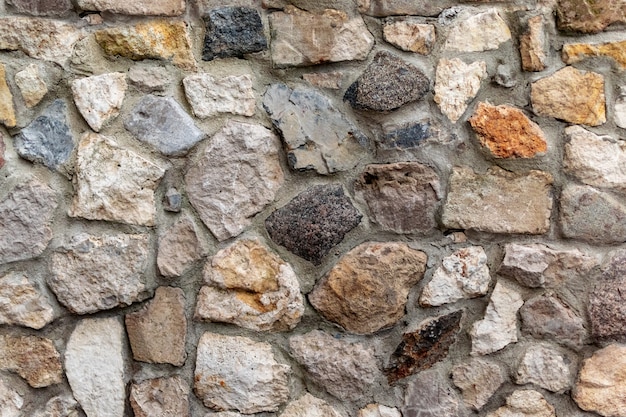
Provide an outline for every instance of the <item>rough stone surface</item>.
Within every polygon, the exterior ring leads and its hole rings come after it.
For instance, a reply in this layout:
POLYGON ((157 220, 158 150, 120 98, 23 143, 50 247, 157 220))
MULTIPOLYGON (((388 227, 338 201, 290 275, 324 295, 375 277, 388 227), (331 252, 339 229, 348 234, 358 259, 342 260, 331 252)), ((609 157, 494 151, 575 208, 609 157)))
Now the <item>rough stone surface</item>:
POLYGON ((350 17, 347 13, 339 10, 327 9, 319 13, 314 13, 301 10, 288 5, 282 12, 274 12, 269 15, 269 20, 272 32, 272 41, 271 54, 273 64, 278 67, 314 65, 324 63, 366 59, 374 44, 374 38, 367 28, 362 18, 358 15, 350 17))
POLYGON ((198 212, 201 219, 217 239, 221 241, 240 234, 252 222, 252 218, 274 200, 276 194, 284 182, 284 176, 279 160, 279 140, 270 130, 260 125, 239 122, 230 120, 224 128, 214 135, 209 144, 201 152, 199 157, 186 173, 185 180, 187 194, 192 205, 198 212))
POLYGON ((62 248, 52 254, 49 262, 50 274, 47 278, 47 282, 59 301, 71 311, 78 314, 86 314, 130 304, 145 298, 146 287, 144 274, 148 261, 148 235, 121 234, 97 236, 84 233, 75 234, 62 248))
POLYGON ((472 340, 472 354, 484 355, 495 352, 504 348, 509 344, 517 341, 517 312, 523 304, 522 296, 517 292, 498 282, 493 291, 483 319, 476 322, 474 324, 469 332, 472 340))
POLYGON ((443 47, 447 51, 470 52, 477 52, 498 49, 502 43, 509 41, 511 38, 511 33, 508 26, 496 9, 489 9, 480 13, 472 15, 470 11, 464 11, 460 13, 452 23, 445 43, 443 47))
POLYGON ((31 64, 22 70, 16 73, 14 80, 19 89, 26 106, 30 108, 36 106, 43 98, 47 94, 48 90, 47 86, 37 65, 31 64))
POLYGON ((0 337, 0 369, 14 372, 27 381, 30 386, 34 388, 41 388, 60 383, 63 379, 63 371, 59 353, 50 339, 33 336, 11 336, 5 335, 0 337))
POLYGON ((79 111, 89 125, 94 131, 99 132, 105 123, 118 115, 123 102, 127 86, 126 79, 126 75, 122 73, 109 73, 101 75, 76 79, 71 83, 71 87, 75 103, 79 111))
POLYGON ((4 263, 33 258, 41 254, 45 249, 52 238, 52 224, 53 216, 57 206, 57 195, 48 185, 34 179, 18 185, 10 191, 8 195, 0 202, 0 239, 0 264, 4 263))
POLYGON ((6 148, 4 136, 0 132, 0 168, 1 170, 6 161, 5 160, 5 152, 6 148))
POLYGON ((60 17, 66 16, 73 10, 73 6, 71 0, 6 0, 6 3, 14 7, 18 12, 35 16, 60 17))
POLYGON ((246 7, 231 7, 221 7, 210 10, 204 17, 206 28, 203 53, 203 60, 208 61, 218 58, 237 57, 242 58, 244 54, 259 52, 267 49, 267 42, 263 30, 263 25, 259 13, 255 9, 246 7))
POLYGON ((375 56, 373 60, 359 77, 347 90, 344 96, 344 100, 349 102, 354 109, 377 111, 381 112, 394 110, 408 103, 419 100, 430 90, 430 81, 422 71, 397 56, 385 51, 380 51, 375 56))
POLYGON ((569 307, 557 298, 550 296, 545 295, 532 298, 525 302, 524 306, 520 309, 520 314, 522 322, 522 332, 529 334, 537 338, 554 340, 555 341, 575 348, 581 345, 587 339, 587 333, 584 320, 580 317, 569 307))
POLYGON ((162 378, 150 379, 137 383, 131 384, 130 401, 135 417, 189 417, 189 387, 187 381, 179 376, 168 378, 162 378))
POLYGON ((513 70, 511 66, 506 64, 499 64, 496 68, 496 73, 493 77, 493 80, 496 84, 506 88, 511 88, 517 85, 518 81, 513 73, 513 70))
POLYGON ((124 148, 108 137, 92 133, 86 133, 79 142, 74 183, 75 194, 68 213, 72 217, 81 217, 92 220, 103 220, 149 226, 154 226, 156 212, 154 194, 156 188, 165 171, 161 166, 128 149, 124 148))
POLYGON ((201 337, 198 343, 194 382, 195 392, 206 407, 219 411, 235 410, 248 414, 266 411, 271 412, 275 411, 289 399, 288 377, 291 367, 276 362, 270 344, 238 336, 225 336, 206 332, 201 337))
POLYGON ((293 253, 315 264, 319 265, 332 248, 343 240, 345 235, 359 224, 362 216, 345 195, 341 185, 320 185, 312 187, 298 195, 286 205, 272 213, 265 221, 266 229, 274 242, 283 246, 293 253))
POLYGON ((341 88, 344 76, 343 72, 335 71, 330 72, 308 73, 302 75, 302 78, 310 84, 319 88, 323 88, 337 90, 341 88))
POLYGON ((543 154, 547 151, 547 143, 543 132, 539 126, 533 122, 518 108, 506 105, 495 106, 481 101, 469 121, 482 146, 486 147, 495 158, 531 158, 543 154))
POLYGON ((428 370, 420 373, 409 382, 405 393, 404 406, 401 413, 405 417, 426 417, 457 416, 464 415, 463 409, 461 405, 461 401, 457 393, 450 385, 447 377, 441 374, 436 370, 428 370))
POLYGON ((444 8, 449 6, 451 3, 445 0, 435 2, 429 1, 401 0, 357 0, 357 4, 360 12, 369 15, 379 17, 398 15, 407 15, 434 16, 438 15, 442 12, 444 8))
POLYGON ((213 116, 219 113, 230 113, 238 115, 251 116, 255 115, 256 105, 256 97, 253 88, 253 80, 251 76, 247 74, 239 76, 230 76, 219 78, 214 77, 206 73, 188 75, 183 79, 183 83, 185 90, 185 94, 191 106, 196 117, 201 118, 205 118, 213 116))
POLYGON ((626 251, 622 250, 617 250, 610 253, 602 267, 602 275, 595 280, 595 284, 589 296, 588 310, 592 329, 592 335, 596 338, 601 339, 613 339, 626 340, 626 295, 622 295, 621 290, 626 282, 626 251))
POLYGON ((425 286, 419 298, 420 306, 438 306, 463 299, 474 298, 487 294, 491 278, 489 268, 487 264, 487 256, 483 248, 479 246, 472 246, 457 250, 451 255, 444 258, 440 267, 436 269, 431 280, 425 286))
POLYGON ((553 201, 550 194, 553 177, 548 173, 534 170, 527 173, 511 173, 494 166, 485 174, 478 174, 466 167, 455 167, 450 178, 448 197, 443 209, 442 222, 446 227, 459 229, 473 229, 494 233, 513 233, 542 234, 549 230, 551 210, 553 201))
POLYGON ((379 404, 369 404, 364 408, 360 409, 357 417, 402 417, 402 415, 398 409, 379 404))
POLYGON ((399 233, 415 233, 426 234, 432 232, 437 227, 435 216, 441 193, 439 177, 431 167, 417 163, 407 162, 403 163, 372 165, 368 165, 354 183, 355 197, 366 204, 370 212, 372 220, 380 225, 385 230, 389 230, 399 233))
POLYGON ((154 66, 147 67, 133 66, 128 72, 128 79, 131 85, 135 87, 140 91, 145 93, 160 92, 164 91, 171 80, 171 76, 166 68, 154 66))
POLYGON ((464 403, 471 407, 477 411, 483 407, 495 393, 505 380, 500 366, 495 363, 479 358, 471 358, 466 362, 455 366, 452 370, 452 378, 454 385, 460 389, 462 393, 464 403))
POLYGON ((35 329, 41 329, 53 320, 55 315, 49 300, 36 285, 31 282, 27 275, 21 272, 11 271, 0 278, 0 324, 25 326, 35 329))
POLYGON ((307 170, 312 169, 321 174, 330 174, 351 169, 363 158, 368 138, 334 106, 328 98, 309 88, 297 87, 292 90, 284 84, 273 84, 267 90, 264 96, 263 105, 274 125, 280 132, 286 146, 289 165, 295 170, 307 170))
POLYGON ((485 61, 478 61, 468 64, 457 58, 449 59, 441 59, 437 66, 436 72, 435 93, 434 100, 439 106, 441 112, 453 122, 456 123, 466 110, 471 100, 475 97, 479 90, 482 82, 487 76, 486 65, 485 61))
POLYGON ((536 385, 549 391, 562 393, 570 388, 572 378, 569 366, 570 359, 560 352, 551 347, 540 345, 533 345, 526 349, 517 368, 517 372, 515 378, 516 383, 521 385, 531 383, 536 385))
POLYGON ((79 417, 79 406, 75 399, 69 395, 64 395, 62 396, 56 396, 47 401, 44 407, 32 415, 32 417, 79 417))
POLYGON ((82 10, 103 11, 122 14, 148 16, 158 15, 169 16, 176 16, 185 13, 185 0, 136 0, 131 2, 123 0, 78 0, 78 5, 82 10))
POLYGON ((546 51, 546 38, 544 28, 544 18, 541 16, 534 16, 527 21, 528 26, 520 38, 520 53, 522 61, 522 68, 526 71, 543 71, 546 67, 547 54, 546 51))
POLYGON ((623 129, 626 129, 626 86, 622 85, 620 88, 619 93, 616 99, 614 107, 614 120, 617 126, 623 129))
POLYGON ((551 404, 546 401, 542 394, 534 390, 516 390, 506 399, 506 405, 487 415, 487 417, 556 417, 555 410, 551 404))
POLYGON ((13 96, 6 81, 6 70, 4 65, 0 63, 0 123, 4 124, 8 129, 16 126, 16 119, 15 110, 13 102, 13 96))
POLYGON ((592 57, 605 57, 613 59, 620 70, 626 70, 626 41, 616 41, 614 42, 609 42, 593 44, 589 43, 572 43, 563 45, 562 54, 563 61, 567 64, 573 64, 592 57))
POLYGON ((282 417, 341 417, 341 415, 329 404, 327 402, 315 397, 308 393, 305 394, 297 400, 289 403, 282 414, 279 415, 282 417))
POLYGON ((305 368, 309 376, 330 394, 345 401, 358 399, 375 389, 375 385, 380 382, 381 376, 373 351, 361 344, 337 338, 319 330, 315 330, 306 334, 293 336, 289 340, 289 345, 292 356, 305 368))
POLYGON ((393 326, 403 317, 409 291, 424 275, 427 257, 423 252, 412 249, 407 244, 396 242, 377 243, 369 242, 360 245, 345 254, 323 279, 319 281, 315 288, 309 295, 309 302, 328 320, 338 324, 351 333, 368 334, 393 326))
POLYGON ((413 18, 408 17, 399 19, 387 20, 383 26, 383 36, 386 41, 402 50, 426 55, 430 54, 436 40, 435 26, 431 24, 425 24, 413 18))
POLYGON ((0 379, 0 408, 2 417, 19 417, 22 415, 20 410, 21 410, 24 404, 24 400, 22 396, 14 389, 7 383, 0 379))
POLYGON ((540 116, 552 117, 576 124, 583 124, 593 126, 603 125, 606 121, 604 82, 604 77, 598 73, 582 71, 568 66, 547 77, 541 79, 531 84, 531 99, 534 112, 540 116))
POLYGON ((166 192, 163 199, 163 207, 165 211, 173 212, 177 213, 181 211, 182 207, 182 195, 175 187, 170 187, 166 192))
POLYGON ((379 151, 398 151, 402 152, 418 148, 422 145, 429 143, 444 143, 454 139, 452 135, 435 120, 428 117, 421 119, 408 121, 401 123, 386 123, 382 125, 382 134, 379 136, 377 144, 379 151))
POLYGON ((179 219, 176 223, 166 230, 164 234, 160 236, 157 257, 157 264, 160 274, 168 278, 181 276, 196 262, 201 259, 205 252, 204 244, 199 237, 194 223, 189 216, 185 215, 179 219))
POLYGON ((622 2, 609 0, 599 0, 592 2, 584 0, 558 0, 556 9, 557 15, 557 25, 560 30, 587 33, 596 33, 604 30, 610 25, 616 23, 626 23, 626 6, 622 2))

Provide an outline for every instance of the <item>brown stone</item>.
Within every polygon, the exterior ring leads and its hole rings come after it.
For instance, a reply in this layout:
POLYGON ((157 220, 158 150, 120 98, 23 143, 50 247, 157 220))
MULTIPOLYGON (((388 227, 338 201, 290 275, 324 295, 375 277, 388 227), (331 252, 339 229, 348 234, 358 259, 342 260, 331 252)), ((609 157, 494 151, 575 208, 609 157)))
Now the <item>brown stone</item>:
POLYGON ((202 242, 199 238, 194 223, 187 215, 180 219, 163 234, 159 239, 159 245, 157 259, 157 265, 161 274, 166 277, 176 277, 181 275, 187 271, 191 266, 203 256, 205 249, 202 242))
POLYGON ((118 0, 78 0, 78 5, 82 10, 105 11, 122 14, 146 16, 150 15, 175 16, 185 13, 185 0, 136 0, 132 1, 118 0))
POLYGON ((0 122, 9 128, 15 127, 16 123, 16 118, 12 94, 7 84, 6 79, 6 72, 4 64, 0 64, 0 122))
POLYGON ((602 267, 602 272, 601 276, 597 278, 594 287, 589 296, 589 303, 588 308, 592 331, 594 337, 602 340, 607 339, 616 339, 622 341, 626 341, 626 293, 620 292, 626 284, 626 250, 617 250, 610 253, 607 260, 602 267))
POLYGON ((621 41, 609 42, 595 44, 587 43, 575 43, 563 45, 562 54, 563 61, 567 64, 573 64, 592 57, 605 57, 613 59, 621 70, 626 70, 626 40, 621 41))
POLYGON ((520 38, 520 53, 522 61, 522 68, 526 71, 543 71, 546 67, 546 42, 544 28, 544 20, 542 16, 534 16, 528 20, 528 25, 527 29, 520 38))
POLYGON ((587 337, 587 333, 584 320, 580 317, 569 307, 557 298, 551 296, 543 295, 532 298, 524 303, 520 310, 520 314, 522 323, 522 332, 541 339, 550 339, 567 346, 576 347, 582 345, 587 337))
POLYGON ((189 417, 189 385, 183 378, 179 376, 169 378, 159 378, 147 380, 137 383, 133 383, 131 387, 130 401, 135 417, 189 417))
POLYGON ((35 388, 40 388, 45 387, 62 382, 63 378, 63 371, 60 358, 60 355, 51 340, 44 338, 32 336, 0 336, 0 369, 15 372, 27 381, 29 385, 35 388))
POLYGON ((483 407, 504 382, 504 377, 501 368, 495 363, 479 358, 471 358, 468 362, 457 365, 452 370, 452 378, 454 385, 458 387, 462 392, 463 399, 466 404, 478 411, 483 407))
POLYGON ((73 8, 72 1, 70 0, 7 0, 7 4, 12 5, 20 13, 29 14, 35 16, 49 16, 60 17, 65 16, 71 12, 73 8))
POLYGON ((556 9, 557 13, 557 25, 560 30, 587 33, 596 33, 604 30, 610 25, 616 23, 626 23, 626 4, 618 0, 558 0, 556 9))
POLYGON ((540 127, 529 119, 521 110, 507 105, 494 106, 488 103, 480 102, 469 121, 481 144, 487 148, 497 158, 530 158, 547 151, 547 147, 545 137, 540 127))
POLYGON ((309 301, 325 318, 340 325, 348 331, 359 334, 369 334, 392 326, 402 318, 410 289, 423 278, 427 257, 423 252, 412 249, 407 244, 396 242, 379 243, 369 242, 358 246, 347 253, 316 286, 309 296, 309 301))

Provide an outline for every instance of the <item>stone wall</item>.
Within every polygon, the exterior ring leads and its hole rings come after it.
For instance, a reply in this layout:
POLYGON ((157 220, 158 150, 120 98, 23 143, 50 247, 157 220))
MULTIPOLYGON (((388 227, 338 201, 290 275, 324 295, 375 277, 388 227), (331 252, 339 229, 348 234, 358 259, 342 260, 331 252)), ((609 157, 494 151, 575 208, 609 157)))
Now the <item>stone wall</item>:
POLYGON ((626 127, 626 6, 619 0, 404 1, 400 0, 8 0, 0 2, 0 385, 0 417, 236 416, 257 413, 261 416, 425 417, 436 416, 626 416, 626 250, 626 146, 622 141, 626 127))

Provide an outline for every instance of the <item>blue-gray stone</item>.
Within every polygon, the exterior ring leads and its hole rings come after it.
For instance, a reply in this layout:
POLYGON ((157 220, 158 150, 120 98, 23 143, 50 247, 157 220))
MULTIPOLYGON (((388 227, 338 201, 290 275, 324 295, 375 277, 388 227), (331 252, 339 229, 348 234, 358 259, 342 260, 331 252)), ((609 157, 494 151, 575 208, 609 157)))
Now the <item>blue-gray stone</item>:
POLYGON ((208 61, 218 58, 233 57, 241 57, 245 54, 257 52, 267 49, 267 41, 264 34, 262 22, 259 14, 255 9, 244 7, 231 7, 214 8, 205 16, 206 30, 203 54, 203 60, 208 61))

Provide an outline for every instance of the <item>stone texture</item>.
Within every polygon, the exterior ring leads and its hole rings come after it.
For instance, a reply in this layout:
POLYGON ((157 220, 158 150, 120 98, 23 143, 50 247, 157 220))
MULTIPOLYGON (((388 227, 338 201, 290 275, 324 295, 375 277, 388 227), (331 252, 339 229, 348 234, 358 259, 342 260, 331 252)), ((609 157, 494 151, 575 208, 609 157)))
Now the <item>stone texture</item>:
POLYGON ((449 190, 442 216, 442 222, 447 228, 464 229, 473 229, 494 233, 512 233, 541 234, 548 231, 552 206, 551 187, 553 179, 549 173, 533 170, 526 173, 513 173, 494 166, 484 174, 478 174, 466 167, 455 167, 449 180, 449 190))
POLYGON ((477 411, 483 407, 505 381, 503 375, 501 368, 495 363, 479 358, 471 358, 466 362, 455 366, 452 370, 452 379, 455 386, 461 390, 464 403, 471 407, 477 411))
POLYGON ((33 336, 12 336, 4 335, 0 337, 0 369, 14 372, 27 381, 30 386, 34 388, 41 388, 61 383, 63 379, 63 371, 59 353, 50 339, 33 336))
POLYGON ((55 314, 49 300, 44 294, 29 278, 25 273, 12 271, 0 277, 0 324, 9 325, 17 325, 37 329, 41 329, 49 323, 53 321, 55 314))
POLYGON ((599 340, 610 339, 626 340, 626 295, 622 295, 621 290, 626 282, 626 250, 616 250, 607 254, 607 258, 602 266, 602 275, 595 280, 595 284, 589 296, 588 312, 591 323, 592 335, 599 340))
POLYGON ((385 230, 389 230, 399 233, 415 233, 426 234, 432 232, 437 226, 435 216, 441 194, 439 177, 433 169, 425 165, 411 162, 403 162, 392 164, 368 165, 355 182, 354 187, 356 199, 366 204, 369 210, 371 220, 377 223, 385 230))
POLYGON ((369 242, 360 245, 345 254, 324 278, 320 280, 309 296, 309 302, 328 320, 338 324, 349 332, 360 334, 368 334, 394 326, 403 316, 409 292, 414 285, 421 280, 425 272, 427 257, 425 253, 412 249, 407 244, 396 242, 377 243, 369 242))
POLYGON ((394 110, 405 104, 419 100, 430 90, 430 81, 422 71, 397 56, 381 50, 375 56, 373 60, 359 77, 346 91, 343 99, 349 102, 354 109, 377 111, 381 112, 394 110))
POLYGON ((232 75, 227 77, 217 78, 205 73, 189 75, 183 79, 183 83, 186 97, 192 108, 195 116, 199 118, 205 118, 213 116, 219 113, 231 113, 237 115, 254 116, 256 108, 256 97, 253 88, 253 80, 251 75, 247 74, 239 76, 232 75))
POLYGON ((31 122, 28 126, 21 130, 19 134, 14 137, 14 145, 17 152, 22 158, 34 162, 40 163, 51 169, 58 170, 60 166, 66 163, 70 157, 75 145, 74 140, 67 121, 67 105, 63 100, 57 99, 48 107, 44 111, 41 115, 31 122))
POLYGON ((81 114, 85 120, 94 131, 99 132, 105 123, 114 118, 118 115, 123 102, 127 86, 125 73, 110 73, 89 77, 82 78, 72 81, 71 86, 75 104, 81 114))
POLYGON ((78 5, 82 10, 103 11, 122 14, 146 16, 152 16, 156 15, 167 16, 176 16, 185 13, 185 0, 136 0, 131 2, 123 0, 78 0, 78 5))
POLYGON ((426 118, 397 123, 384 123, 382 126, 382 133, 378 138, 377 146, 379 151, 399 151, 412 150, 429 143, 445 143, 454 139, 454 135, 450 135, 448 131, 440 125, 437 121, 428 117, 426 118))
POLYGON ((133 358, 138 361, 152 363, 167 363, 177 366, 182 366, 186 358, 185 348, 187 332, 187 322, 185 314, 185 297, 183 292, 180 288, 166 287, 160 287, 156 289, 154 298, 141 309, 125 316, 126 329, 133 354, 133 358))
POLYGON ((447 377, 441 374, 436 370, 428 370, 420 373, 410 381, 405 392, 404 405, 402 409, 402 415, 405 417, 429 417, 452 416, 461 416, 465 415, 459 396, 450 385, 447 377))
POLYGON ((343 72, 337 71, 332 71, 330 72, 308 73, 302 75, 303 80, 316 87, 337 90, 342 88, 342 84, 344 76, 343 72))
POLYGON ((584 320, 580 317, 569 307, 557 298, 547 295, 543 295, 529 299, 520 310, 520 314, 522 322, 522 332, 529 334, 537 338, 554 340, 555 341, 575 348, 582 345, 587 336, 587 332, 584 320))
POLYGON ((614 107, 614 121, 617 126, 623 129, 626 129, 626 85, 619 86, 619 93, 617 96, 614 107))
POLYGON ((0 63, 0 123, 4 124, 8 129, 16 126, 16 117, 12 94, 6 82, 6 70, 4 65, 0 63))
POLYGON ((532 345, 525 350, 522 356, 515 375, 515 382, 522 385, 530 383, 536 385, 549 391, 562 393, 570 388, 572 376, 570 370, 570 359, 559 351, 547 346, 541 345, 532 345))
POLYGON ((341 417, 341 415, 329 404, 327 402, 317 398, 308 393, 307 393, 298 399, 289 403, 282 414, 279 415, 282 417, 341 417))
POLYGON ((609 0, 599 0, 592 2, 584 0, 558 0, 556 4, 557 20, 557 25, 560 30, 587 33, 596 33, 604 30, 610 25, 616 23, 626 23, 626 6, 622 2, 609 0))
POLYGON ((166 87, 171 83, 171 76, 166 68, 154 66, 144 67, 133 65, 128 72, 128 79, 131 85, 144 93, 161 92, 165 91, 166 87))
POLYGON ((613 41, 615 42, 595 43, 597 44, 587 43, 572 43, 563 45, 562 54, 563 61, 567 64, 573 64, 592 57, 604 57, 613 59, 621 71, 626 70, 626 41, 613 41))
MULTIPOLYGON (((196 69, 197 65, 192 50, 191 41, 186 23, 182 21, 169 21, 157 19, 136 24, 132 26, 122 26, 106 28, 95 32, 95 38, 97 42, 107 55, 113 56, 117 55, 134 60, 159 59, 171 62, 182 69, 192 71, 196 69)), ((137 4, 133 2, 127 4, 137 4)))
POLYGON ((468 52, 477 52, 498 49, 502 43, 508 42, 511 38, 511 33, 508 26, 496 9, 488 9, 484 11, 473 15, 469 10, 464 10, 452 21, 443 49, 447 51, 468 52))
POLYGON ((487 256, 483 248, 479 246, 472 246, 457 250, 452 254, 444 258, 441 266, 436 269, 431 279, 422 290, 419 300, 420 306, 438 306, 464 299, 475 298, 487 294, 491 278, 489 268, 487 264, 487 256))
POLYGON ((378 404, 369 404, 364 408, 360 409, 357 417, 403 417, 399 410, 394 407, 389 407, 384 405, 378 404))
POLYGON ((383 36, 386 41, 400 49, 406 51, 418 53, 424 55, 429 55, 436 41, 435 25, 425 24, 414 18, 408 17, 403 18, 388 20, 383 24, 383 36))
POLYGON ((568 66, 547 77, 541 79, 531 84, 531 99, 534 112, 539 116, 552 117, 576 124, 583 124, 593 126, 603 125, 606 121, 604 82, 604 77, 599 73, 581 71, 572 67, 568 66))
POLYGON ((33 414, 32 417, 79 417, 79 406, 78 404, 71 395, 64 395, 62 396, 56 396, 47 401, 44 407, 33 414))
POLYGON ((160 165, 149 160, 129 149, 123 147, 110 138, 95 133, 86 133, 79 142, 74 181, 75 196, 67 213, 72 217, 81 217, 92 220, 102 220, 148 226, 154 226, 156 211, 154 197, 154 192, 165 171, 160 165))
POLYGON ((27 107, 31 108, 37 105, 43 98, 47 94, 48 90, 47 86, 37 65, 31 64, 22 70, 16 73, 14 78, 15 82, 19 89, 23 99, 27 107))
POLYGON ((175 187, 170 187, 166 192, 163 199, 163 207, 165 211, 173 212, 177 213, 181 211, 182 205, 182 195, 175 187))
POLYGON ((493 82, 500 86, 507 88, 511 88, 517 85, 518 81, 516 76, 513 74, 513 70, 511 66, 507 64, 499 64, 496 68, 496 73, 493 77, 493 82))
POLYGON ((446 0, 434 2, 430 1, 402 0, 357 0, 357 4, 360 12, 372 16, 381 17, 397 15, 437 16, 442 12, 444 8, 449 6, 452 3, 446 0))
POLYGON ((526 29, 520 38, 520 52, 523 70, 528 71, 543 71, 546 67, 547 54, 546 51, 546 38, 544 28, 544 18, 541 16, 534 16, 528 20, 526 29))
POLYGON ((272 213, 264 222, 269 235, 275 243, 283 246, 293 253, 315 264, 319 265, 332 248, 343 240, 345 235, 359 224, 362 216, 345 195, 341 185, 320 185, 311 187, 298 195, 286 205, 272 213))
POLYGON ((19 417, 22 415, 20 410, 21 410, 24 404, 24 400, 22 396, 14 389, 7 383, 0 379, 0 417, 19 417))
POLYGON ((267 42, 264 34, 262 21, 258 12, 254 8, 229 6, 212 9, 204 15, 206 29, 204 41, 203 60, 208 61, 218 58, 237 57, 242 58, 246 54, 258 52, 267 49, 267 42))
POLYGON ((556 417, 555 410, 551 404, 546 401, 542 394, 534 390, 516 390, 506 399, 506 405, 487 415, 487 417, 556 417))
POLYGON ((66 375, 74 397, 79 402, 87 417, 124 417, 125 395, 124 329, 120 321, 116 318, 96 318, 94 319, 85 319, 79 322, 68 340, 65 353, 65 365, 66 375))
POLYGON ((6 3, 14 7, 18 12, 35 16, 62 17, 66 16, 73 10, 73 6, 71 0, 6 0, 6 3))
POLYGON ((511 343, 517 342, 517 312, 523 304, 522 296, 517 291, 513 290, 498 282, 493 291, 483 319, 474 323, 469 333, 472 340, 472 355, 484 355, 495 352, 502 349, 511 343))
POLYGON ((547 150, 547 145, 544 133, 538 125, 530 120, 522 111, 517 108, 506 105, 495 106, 481 101, 477 107, 469 122, 477 136, 481 145, 487 148, 492 155, 497 158, 530 158, 544 154, 547 150))
POLYGON ((256 342, 248 338, 237 336, 225 336, 206 332, 201 337, 198 343, 194 382, 195 392, 206 407, 219 411, 236 410, 246 414, 277 411, 279 407, 289 399, 288 376, 290 372, 290 366, 276 362, 270 343, 256 342))
POLYGON ((441 316, 428 318, 421 323, 416 331, 403 334, 402 341, 391 356, 388 366, 384 370, 390 385, 395 383, 399 380, 430 368, 447 357, 450 346, 456 342, 456 337, 460 330, 460 324, 462 317, 462 311, 458 311, 441 316))
POLYGON ((367 28, 361 16, 350 16, 341 10, 327 9, 319 13, 308 12, 292 6, 287 6, 284 11, 271 13, 269 19, 272 35, 271 55, 274 66, 280 67, 313 65, 324 63, 366 59, 374 44, 374 38, 367 28))
POLYGON ((298 87, 292 90, 284 84, 273 84, 267 89, 263 99, 263 106, 281 135, 285 144, 289 165, 295 170, 314 170, 322 175, 353 169, 364 156, 368 138, 332 104, 330 100, 313 89, 298 87))
POLYGON ((480 88, 482 80, 487 77, 486 64, 484 61, 478 61, 468 64, 457 58, 449 59, 440 59, 436 71, 435 93, 434 100, 439 106, 442 113, 455 124, 466 110, 469 104, 477 94, 480 88))
POLYGON ((0 132, 0 168, 1 170, 6 161, 5 158, 5 152, 6 148, 4 136, 0 132))
POLYGON ((47 185, 36 179, 32 179, 13 188, 0 203, 0 258, 0 264, 4 263, 33 258, 41 254, 48 245, 53 235, 51 227, 53 222, 53 218, 57 205, 57 197, 55 192, 47 185))
POLYGON ((158 378, 146 380, 138 383, 131 384, 130 401, 135 417, 189 417, 189 385, 180 375, 168 378, 158 378))
POLYGON ((50 274, 47 278, 47 282, 61 304, 74 313, 85 314, 131 304, 146 297, 145 272, 148 262, 148 235, 130 234, 120 234, 98 236, 80 233, 73 236, 58 250, 51 255, 49 264, 50 274))
POLYGON ((380 382, 381 376, 373 351, 361 344, 334 337, 327 333, 317 330, 305 334, 289 337, 289 347, 292 355, 299 363, 303 365, 311 379, 320 385, 330 394, 343 401, 356 400, 369 394, 376 389, 376 385, 380 382))
POLYGON ((219 241, 238 235, 251 224, 253 217, 273 201, 284 181, 284 176, 279 160, 279 151, 280 147, 278 139, 270 130, 260 125, 229 120, 219 132, 214 135, 208 145, 201 151, 198 159, 188 170, 185 177, 186 190, 189 200, 205 224, 219 241))
POLYGON ((206 251, 204 243, 199 237, 194 223, 189 216, 184 215, 175 223, 162 234, 159 238, 157 258, 157 265, 160 273, 165 277, 169 278, 181 276, 196 262, 201 259, 206 251))

